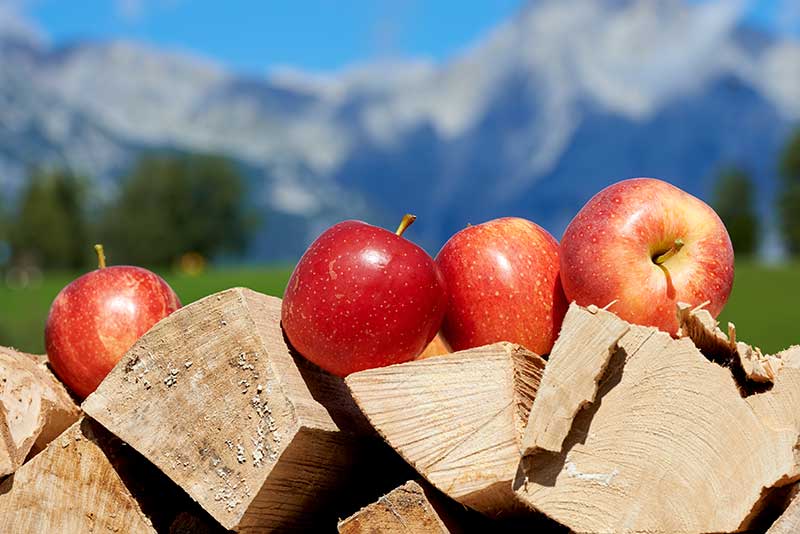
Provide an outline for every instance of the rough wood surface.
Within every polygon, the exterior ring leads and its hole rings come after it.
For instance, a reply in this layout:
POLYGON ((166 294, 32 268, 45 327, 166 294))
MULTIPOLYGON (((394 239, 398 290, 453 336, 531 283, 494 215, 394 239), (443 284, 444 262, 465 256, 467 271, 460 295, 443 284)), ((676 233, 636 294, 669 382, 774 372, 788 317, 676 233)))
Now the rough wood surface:
POLYGON ((545 365, 542 358, 516 345, 499 343, 483 347, 352 374, 346 380, 356 402, 381 436, 425 478, 437 488, 452 498, 485 514, 494 516, 520 512, 520 507, 510 489, 518 461, 521 435, 545 365))
MULTIPOLYGON (((560 452, 539 451, 522 459, 514 487, 522 500, 577 532, 644 533, 734 532, 746 528, 760 508, 764 489, 791 483, 796 477, 794 450, 797 434, 789 429, 776 429, 765 421, 740 394, 729 370, 706 359, 689 339, 673 340, 668 334, 649 328, 633 326, 621 340, 601 380, 596 400, 578 413, 560 452)), ((569 377, 549 372, 543 377, 542 389, 548 380, 568 383, 569 377)), ((547 371, 561 368, 551 355, 547 371)))
POLYGON ((420 355, 416 358, 417 360, 440 355, 447 354, 452 352, 449 346, 439 332, 430 343, 426 347, 420 355))
POLYGON ((522 443, 524 454, 531 454, 537 449, 558 452, 569 432, 576 413, 595 399, 598 383, 620 339, 629 329, 629 325, 610 312, 593 307, 584 308, 572 303, 569 308, 561 328, 561 333, 554 346, 545 371, 545 376, 534 401, 522 443))
POLYGON ((41 533, 82 534, 93 532, 128 533, 149 533, 155 531, 114 469, 104 449, 102 433, 96 431, 88 420, 82 419, 70 427, 42 452, 21 467, 0 485, 0 524, 4 533, 13 534, 41 533))
POLYGON ((427 492, 418 482, 410 481, 383 496, 378 501, 367 506, 338 524, 339 534, 403 533, 408 534, 447 534, 451 532, 446 525, 433 503, 437 497, 427 492))
POLYGON ((156 465, 226 528, 246 531, 305 529, 314 527, 314 513, 347 479, 356 440, 338 425, 357 424, 360 417, 341 380, 299 360, 286 345, 280 326, 280 299, 238 288, 215 294, 169 315, 140 339, 83 405, 85 411, 156 465), (330 411, 318 401, 329 402, 330 411))
POLYGON ((38 453, 53 439, 78 419, 80 411, 64 387, 54 376, 46 365, 45 358, 21 353, 7 347, 0 347, 0 477, 14 472, 30 454, 38 453))
POLYGON ((718 363, 731 366, 735 378, 746 388, 746 380, 758 383, 772 383, 780 369, 785 365, 796 367, 800 366, 800 347, 793 347, 775 355, 766 355, 757 347, 753 347, 737 339, 735 325, 729 322, 727 335, 720 329, 717 322, 706 309, 694 308, 681 302, 678 306, 678 314, 680 325, 679 335, 691 338, 697 347, 708 357, 718 363))

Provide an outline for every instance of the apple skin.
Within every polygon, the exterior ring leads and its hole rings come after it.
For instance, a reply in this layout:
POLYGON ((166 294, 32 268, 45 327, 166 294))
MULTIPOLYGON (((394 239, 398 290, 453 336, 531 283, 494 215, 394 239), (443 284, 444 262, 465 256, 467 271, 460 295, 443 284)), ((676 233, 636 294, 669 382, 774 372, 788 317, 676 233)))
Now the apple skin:
POLYGON ((567 228, 561 242, 561 276, 568 299, 584 306, 592 304, 603 307, 614 301, 611 311, 629 322, 656 327, 676 336, 678 328, 676 303, 683 302, 696 306, 708 301, 707 309, 715 318, 721 312, 731 291, 734 277, 734 253, 730 239, 723 223, 711 207, 675 186, 654 178, 636 178, 617 183, 601 191, 584 206, 567 228), (655 263, 654 258, 670 249, 677 239, 683 240, 684 246, 660 266, 655 263))
POLYGON ((132 345, 155 324, 181 306, 178 296, 163 279, 149 270, 132 266, 114 266, 101 268, 83 275, 62 289, 51 306, 45 328, 45 344, 50 363, 55 373, 73 393, 82 398, 92 393, 132 345))
POLYGON ((559 332, 567 306, 559 278, 559 255, 558 242, 546 231, 531 221, 520 218, 508 217, 465 228, 451 237, 438 254, 436 260, 448 286, 449 296, 448 310, 442 326, 442 334, 453 350, 457 351, 501 341, 517 343, 541 355, 549 354, 559 332))
POLYGON ((282 323, 286 336, 295 349, 306 358, 331 373, 342 376, 358 371, 412 360, 423 351, 439 330, 447 301, 445 284, 432 258, 421 248, 404 238, 386 230, 358 221, 345 221, 328 229, 310 246, 297 265, 288 283, 282 306, 282 323))

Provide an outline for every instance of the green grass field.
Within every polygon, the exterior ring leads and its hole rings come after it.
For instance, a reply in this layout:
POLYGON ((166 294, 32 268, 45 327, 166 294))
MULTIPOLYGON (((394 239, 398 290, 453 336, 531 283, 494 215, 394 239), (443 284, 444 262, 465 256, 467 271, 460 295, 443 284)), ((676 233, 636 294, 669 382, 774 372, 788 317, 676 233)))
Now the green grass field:
MULTIPOLYGON (((775 352, 793 344, 800 344, 800 263, 777 267, 768 267, 755 264, 743 263, 737 266, 735 287, 730 300, 720 319, 723 325, 730 321, 736 322, 738 339, 757 345, 767 352, 775 352)), ((24 289, 11 289, 0 286, 0 345, 9 345, 28 352, 43 352, 43 330, 45 318, 51 302, 60 289, 74 278, 74 274, 49 274, 35 287, 24 289)), ((291 271, 287 267, 257 268, 214 270, 197 277, 175 274, 162 273, 186 304, 217 291, 236 286, 245 286, 264 293, 281 296, 291 271)))

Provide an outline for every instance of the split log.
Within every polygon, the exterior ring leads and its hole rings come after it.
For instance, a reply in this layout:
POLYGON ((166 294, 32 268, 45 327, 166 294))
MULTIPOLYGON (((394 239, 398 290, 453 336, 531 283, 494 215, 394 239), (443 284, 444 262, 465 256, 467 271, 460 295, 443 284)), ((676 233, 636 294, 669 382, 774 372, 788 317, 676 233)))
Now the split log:
MULTIPOLYGON (((731 532, 746 529, 758 511, 766 489, 790 483, 797 478, 794 456, 796 432, 772 427, 741 396, 729 370, 706 359, 689 339, 675 339, 655 329, 630 325, 630 330, 620 339, 602 376, 594 401, 578 412, 558 453, 530 447, 532 453, 522 459, 514 487, 522 501, 577 532, 647 532, 652 533, 731 532)), ((570 384, 571 378, 564 372, 572 367, 564 360, 575 355, 552 353, 541 386, 542 391, 551 384, 570 384)), ((602 364, 609 346, 593 348, 601 352, 593 360, 602 364)), ((564 327, 560 336, 579 336, 583 334, 564 327)), ((587 391, 577 396, 589 398, 595 384, 586 384, 587 391)), ((531 418, 545 415, 534 411, 531 418)), ((598 367, 590 372, 601 375, 598 367)))
POLYGON ((766 355, 758 348, 737 340, 735 324, 729 322, 727 335, 719 328, 718 323, 706 309, 695 308, 681 302, 678 306, 678 314, 681 336, 689 337, 702 352, 713 361, 731 367, 735 377, 743 388, 748 389, 748 381, 759 383, 772 383, 780 369, 786 364, 792 367, 800 367, 800 347, 793 347, 775 355, 766 355))
POLYGON ((409 481, 380 498, 377 502, 370 504, 338 524, 338 533, 343 534, 363 534, 385 532, 415 534, 437 533, 446 534, 457 531, 450 521, 442 511, 443 505, 438 497, 428 488, 414 481, 409 481), (449 528, 447 522, 451 523, 449 528))
POLYGON ((55 377, 44 362, 46 358, 29 355, 4 347, 0 347, 0 477, 14 472, 32 454, 38 453, 52 440, 78 419, 80 411, 64 387, 55 377))
POLYGON ((550 373, 552 377, 543 380, 533 404, 523 440, 523 454, 530 454, 538 449, 558 452, 569 432, 574 418, 581 408, 594 401, 599 382, 621 337, 629 330, 629 325, 611 313, 593 306, 583 308, 572 303, 562 325, 562 331, 568 335, 560 335, 553 347, 550 358, 556 362, 545 369, 545 377, 550 373))
POLYGON ((104 449, 106 436, 88 420, 82 419, 70 427, 39 454, 21 467, 0 485, 0 524, 4 525, 3 531, 11 533, 56 532, 63 534, 83 534, 89 532, 130 532, 143 533, 156 532, 118 475, 104 449))
POLYGON ((519 513, 521 509, 510 488, 519 458, 519 448, 522 432, 545 365, 542 358, 517 345, 499 343, 483 347, 351 374, 346 380, 356 402, 381 436, 431 484, 458 502, 491 516, 519 513))
POLYGON ((328 374, 289 351, 280 327, 281 300, 238 287, 213 295, 178 310, 152 328, 131 349, 82 406, 87 413, 161 469, 225 528, 249 531, 308 529, 315 526, 315 513, 346 480, 358 440, 342 429, 356 428, 360 416, 341 379, 328 374))

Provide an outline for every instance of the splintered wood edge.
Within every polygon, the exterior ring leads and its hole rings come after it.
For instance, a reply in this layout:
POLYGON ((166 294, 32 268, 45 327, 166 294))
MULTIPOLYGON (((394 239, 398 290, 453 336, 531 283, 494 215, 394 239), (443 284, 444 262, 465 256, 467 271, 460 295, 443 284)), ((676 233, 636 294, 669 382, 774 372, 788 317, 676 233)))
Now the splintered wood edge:
POLYGON ((0 394, 0 434, 5 444, 0 449, 5 449, 5 453, 0 452, 0 471, 0 476, 11 473, 22 464, 28 455, 38 453, 53 439, 78 419, 80 410, 61 383, 57 380, 41 357, 26 354, 7 347, 0 347, 0 369, 6 369, 0 394))
POLYGON ((572 426, 573 419, 582 408, 594 401, 600 380, 620 339, 628 332, 630 326, 612 313, 593 306, 585 309, 572 302, 565 317, 560 334, 549 357, 542 381, 532 407, 522 442, 523 455, 531 454, 538 450, 559 451, 572 426))
POLYGON ((421 533, 425 532, 446 534, 450 532, 434 506, 429 496, 420 484, 412 480, 393 490, 349 517, 339 522, 337 526, 339 534, 364 534, 376 532, 401 532, 421 533))
POLYGON ((563 450, 556 454, 545 451, 523 458, 514 486, 522 501, 576 531, 642 532, 737 531, 748 527, 769 489, 790 483, 798 477, 793 454, 798 435, 787 428, 774 429, 740 396, 730 372, 707 360, 689 340, 672 340, 668 334, 641 327, 633 327, 619 342, 620 348, 601 383, 601 401, 580 412, 563 450), (692 445, 708 450, 708 459, 714 461, 704 469, 689 469, 681 455, 692 445), (716 407, 716 416, 692 406, 695 394, 710 398, 703 406, 716 407), (682 441, 669 438, 668 428, 676 429, 682 441), (686 501, 686 487, 691 487, 694 497, 686 501), (737 467, 728 477, 728 463, 737 467), (677 389, 669 384, 675 380, 682 385, 677 389), (716 437, 710 440, 699 438, 706 434, 716 437), (726 428, 730 436, 718 437, 726 428), (727 506, 715 506, 718 499, 727 506))
POLYGON ((784 358, 784 353, 790 352, 792 348, 776 355, 763 354, 760 349, 736 339, 736 330, 733 323, 728 323, 728 336, 720 329, 718 323, 706 309, 693 307, 684 303, 677 303, 677 313, 680 326, 679 335, 690 338, 706 357, 722 365, 730 365, 734 376, 743 388, 746 381, 763 384, 772 384, 783 365, 800 366, 800 356, 790 361, 789 354, 784 358))
POLYGON ((5 524, 12 525, 20 532, 58 532, 64 534, 78 534, 95 531, 156 533, 150 519, 146 516, 117 473, 91 428, 92 422, 85 418, 80 418, 34 458, 20 467, 13 476, 0 483, 0 516, 5 524))
POLYGON ((380 436, 430 483, 456 501, 490 516, 527 513, 510 489, 518 461, 522 422, 526 416, 546 363, 541 357, 521 347, 508 343, 498 343, 463 351, 351 374, 345 380, 356 402, 380 436), (415 409, 424 411, 412 419, 408 412, 415 409), (468 375, 474 383, 464 381, 468 375), (423 433, 419 437, 408 432, 423 433), (410 389, 404 393, 399 386, 410 389))

